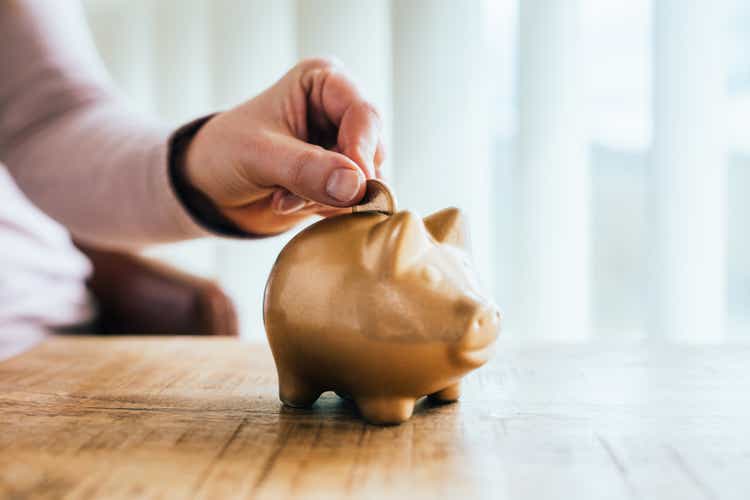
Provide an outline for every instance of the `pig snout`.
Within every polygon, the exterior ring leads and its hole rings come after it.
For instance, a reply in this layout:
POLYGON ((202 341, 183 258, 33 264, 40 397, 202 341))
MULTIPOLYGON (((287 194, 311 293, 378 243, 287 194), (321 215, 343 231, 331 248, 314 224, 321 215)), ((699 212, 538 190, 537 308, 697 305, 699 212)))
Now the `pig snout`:
POLYGON ((460 362, 473 368, 480 366, 486 362, 491 355, 492 349, 490 348, 499 335, 501 315, 498 309, 493 305, 482 305, 476 309, 469 322, 466 331, 459 341, 456 347, 456 352, 460 362))

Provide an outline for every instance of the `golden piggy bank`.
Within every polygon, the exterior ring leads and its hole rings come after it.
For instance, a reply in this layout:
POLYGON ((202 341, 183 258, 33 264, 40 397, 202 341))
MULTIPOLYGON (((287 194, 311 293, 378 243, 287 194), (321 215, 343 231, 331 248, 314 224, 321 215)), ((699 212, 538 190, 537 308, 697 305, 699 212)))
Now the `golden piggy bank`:
POLYGON ((305 407, 313 404, 323 391, 333 390, 342 396, 351 398, 367 421, 379 424, 400 423, 410 418, 417 399, 426 395, 438 401, 454 401, 459 397, 461 377, 487 361, 499 332, 500 315, 496 307, 481 294, 468 256, 463 218, 457 209, 450 208, 422 219, 407 210, 388 215, 373 212, 347 214, 320 221, 301 231, 280 253, 267 282, 264 301, 264 323, 277 367, 281 400, 291 407, 305 407))

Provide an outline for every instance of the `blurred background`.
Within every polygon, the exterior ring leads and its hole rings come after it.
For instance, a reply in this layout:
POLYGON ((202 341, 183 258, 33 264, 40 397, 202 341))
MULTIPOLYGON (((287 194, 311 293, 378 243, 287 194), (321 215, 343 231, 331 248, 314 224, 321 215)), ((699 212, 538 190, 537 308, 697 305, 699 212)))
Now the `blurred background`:
MULTIPOLYGON (((389 154, 385 170, 402 206, 425 215, 451 204, 469 214, 473 253, 483 281, 505 313, 505 332, 512 336, 568 342, 600 337, 660 337, 676 341, 710 343, 750 334, 750 55, 750 3, 737 0, 376 0, 355 2, 347 0, 86 0, 85 5, 95 41, 113 77, 139 110, 156 113, 177 124, 244 101, 274 82, 301 57, 334 55, 344 63, 384 114, 389 154)), ((156 248, 149 253, 193 272, 217 279, 237 303, 245 338, 263 339, 261 297, 270 266, 290 235, 258 241, 203 240, 156 248)))

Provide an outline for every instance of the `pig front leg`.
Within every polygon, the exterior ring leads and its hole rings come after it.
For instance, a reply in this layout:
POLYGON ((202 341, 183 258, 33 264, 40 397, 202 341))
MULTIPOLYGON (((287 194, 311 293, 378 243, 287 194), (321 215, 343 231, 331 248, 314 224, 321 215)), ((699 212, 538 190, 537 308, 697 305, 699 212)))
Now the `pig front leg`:
POLYGON ((322 392, 303 378, 295 374, 289 373, 279 373, 279 395, 281 400, 285 405, 296 408, 305 408, 311 406, 318 399, 322 392))
POLYGON ((456 383, 436 392, 429 395, 430 400, 440 403, 445 403, 454 402, 458 400, 460 396, 460 382, 456 382, 456 383))
POLYGON ((415 399, 411 398, 390 396, 379 396, 375 397, 367 397, 355 398, 355 402, 364 419, 371 423, 383 425, 402 423, 410 418, 413 412, 415 404, 415 399))

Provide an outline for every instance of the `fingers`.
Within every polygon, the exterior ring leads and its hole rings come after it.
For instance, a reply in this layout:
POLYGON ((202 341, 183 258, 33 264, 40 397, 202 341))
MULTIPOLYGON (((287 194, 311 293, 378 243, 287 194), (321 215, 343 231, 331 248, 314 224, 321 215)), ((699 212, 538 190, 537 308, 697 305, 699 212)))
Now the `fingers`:
POLYGON ((368 178, 374 178, 376 169, 375 158, 380 141, 381 125, 380 118, 374 107, 366 101, 360 101, 351 105, 344 114, 339 127, 338 138, 338 144, 343 153, 357 163, 365 172, 368 178))
POLYGON ((381 137, 378 143, 375 154, 374 161, 376 174, 376 178, 380 179, 384 178, 383 177, 381 169, 381 166, 385 159, 386 155, 385 148, 381 137))
POLYGON ((279 189, 272 194, 270 205, 272 210, 279 215, 304 214, 316 214, 325 217, 352 212, 350 207, 333 207, 305 200, 290 192, 284 189, 279 189))
POLYGON ((230 217, 238 227, 250 233, 258 235, 273 235, 282 233, 296 226, 312 216, 316 215, 326 217, 351 213, 351 208, 337 208, 309 202, 302 208, 293 212, 281 214, 274 207, 274 199, 279 195, 275 194, 241 207, 234 207, 226 209, 226 215, 230 217))
POLYGON ((341 67, 332 60, 316 58, 303 61, 297 66, 302 70, 300 82, 308 97, 311 110, 314 114, 313 119, 316 123, 324 123, 329 122, 336 126, 340 124, 346 110, 353 104, 364 99, 357 87, 349 77, 345 75, 341 67))
POLYGON ((274 192, 272 196, 271 207, 275 213, 282 215, 287 215, 301 210, 307 206, 309 202, 290 192, 285 189, 281 189, 274 192))
POLYGON ((333 62, 323 59, 312 59, 299 64, 303 71, 301 82, 308 96, 309 114, 311 122, 323 127, 328 123, 338 128, 337 141, 337 149, 356 163, 368 178, 376 177, 378 168, 384 159, 384 150, 382 146, 382 121, 378 112, 374 105, 363 98, 355 83, 333 62))
POLYGON ((266 196, 266 197, 249 204, 239 207, 226 208, 225 213, 237 226, 251 234, 262 235, 272 235, 281 233, 288 230, 302 222, 314 214, 312 210, 308 209, 304 209, 288 214, 279 214, 274 211, 272 207, 274 196, 266 196))
MULTIPOLYGON (((353 161, 342 154, 305 143, 292 137, 275 134, 263 140, 272 143, 251 149, 251 157, 246 160, 248 165, 253 165, 252 174, 258 184, 267 188, 282 187, 303 200, 309 200, 331 206, 342 207, 354 205, 365 195, 365 178, 361 170, 353 161)), ((301 208, 299 201, 285 195, 285 201, 277 197, 276 204, 286 204, 286 209, 301 208)), ((276 197, 284 196, 283 192, 276 197)))

